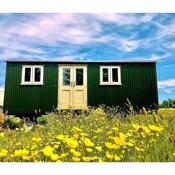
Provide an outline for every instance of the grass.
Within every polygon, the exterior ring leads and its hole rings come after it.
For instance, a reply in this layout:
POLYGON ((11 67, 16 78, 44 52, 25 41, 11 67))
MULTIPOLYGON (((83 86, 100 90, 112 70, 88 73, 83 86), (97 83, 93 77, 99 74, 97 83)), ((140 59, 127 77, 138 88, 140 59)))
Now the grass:
POLYGON ((175 162, 175 109, 160 109, 156 115, 154 112, 148 115, 146 109, 143 110, 143 114, 124 117, 122 117, 117 113, 103 110, 103 108, 98 108, 78 115, 70 112, 60 115, 51 114, 46 116, 47 120, 46 124, 41 125, 37 124, 31 129, 24 127, 13 129, 5 129, 0 134, 0 161, 3 162, 175 162))

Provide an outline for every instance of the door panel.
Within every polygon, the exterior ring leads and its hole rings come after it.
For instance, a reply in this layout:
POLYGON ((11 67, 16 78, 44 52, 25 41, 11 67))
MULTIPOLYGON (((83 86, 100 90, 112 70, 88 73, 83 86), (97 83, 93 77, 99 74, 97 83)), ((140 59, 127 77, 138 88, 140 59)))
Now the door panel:
POLYGON ((63 109, 78 109, 87 108, 87 66, 81 66, 83 65, 75 66, 69 65, 71 66, 59 66, 59 83, 58 104, 58 108, 63 109))
POLYGON ((74 93, 74 107, 77 109, 86 108, 87 106, 87 67, 80 66, 76 66, 75 68, 74 66, 74 79, 75 85, 73 91, 74 91, 73 95, 74 93))
POLYGON ((72 94, 71 81, 73 74, 72 76, 73 71, 71 67, 69 66, 60 66, 59 69, 59 86, 58 84, 59 89, 59 93, 58 97, 59 97, 58 105, 59 103, 58 108, 65 109, 71 108, 69 107, 72 106, 73 102, 72 104, 72 96, 71 98, 72 94))

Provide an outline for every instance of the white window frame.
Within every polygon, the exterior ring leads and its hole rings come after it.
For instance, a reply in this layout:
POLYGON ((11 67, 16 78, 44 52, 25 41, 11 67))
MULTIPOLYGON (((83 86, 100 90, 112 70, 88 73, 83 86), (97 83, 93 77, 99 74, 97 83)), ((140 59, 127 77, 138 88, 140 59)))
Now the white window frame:
POLYGON ((44 66, 42 65, 23 65, 22 68, 21 84, 22 85, 43 85, 43 80, 44 70, 44 66), (34 75, 35 77, 35 68, 39 68, 41 69, 40 82, 33 81, 35 80, 35 79, 34 75), (25 69, 27 68, 31 68, 31 71, 30 82, 26 82, 25 79, 25 69))
POLYGON ((100 66, 100 85, 109 85, 110 83, 110 67, 108 66, 100 66), (103 69, 108 69, 108 82, 103 82, 103 69))
POLYGON ((110 84, 113 85, 121 85, 121 70, 120 66, 111 66, 110 69, 110 76, 111 80, 110 78, 110 84), (113 80, 112 69, 114 69, 117 68, 118 70, 118 82, 113 82, 113 81, 112 78, 113 80))
POLYGON ((100 85, 122 85, 121 80, 121 67, 119 66, 100 66, 100 85), (116 68, 118 69, 118 82, 113 82, 112 77, 112 69, 113 69, 116 68), (103 68, 107 68, 109 73, 108 74, 108 80, 110 81, 106 82, 103 82, 103 68))

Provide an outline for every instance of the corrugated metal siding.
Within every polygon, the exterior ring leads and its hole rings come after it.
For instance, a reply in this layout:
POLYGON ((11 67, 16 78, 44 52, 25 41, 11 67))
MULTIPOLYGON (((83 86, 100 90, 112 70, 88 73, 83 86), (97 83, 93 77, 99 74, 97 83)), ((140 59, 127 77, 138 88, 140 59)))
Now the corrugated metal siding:
POLYGON ((156 67, 155 63, 143 64, 139 64, 135 63, 137 64, 116 64, 121 66, 121 77, 122 85, 99 85, 100 83, 100 65, 96 64, 90 65, 88 65, 88 105, 92 106, 96 106, 100 104, 115 105, 123 106, 126 101, 127 97, 135 107, 140 107, 144 106, 146 107, 150 107, 155 104, 157 105, 158 103, 157 85, 156 72, 156 67))
MULTIPOLYGON (((121 77, 122 85, 100 85, 100 64, 89 64, 87 73, 88 79, 88 105, 92 106, 96 106, 100 104, 113 105, 118 105, 123 106, 127 98, 130 100, 133 105, 140 107, 144 106, 149 107, 154 104, 158 104, 157 83, 156 72, 156 68, 155 63, 131 63, 133 64, 125 63, 117 64, 121 66, 121 77)), ((44 82, 44 86, 24 86, 20 85, 21 79, 22 63, 7 63, 4 104, 4 110, 12 114, 31 113, 37 110, 41 109, 42 112, 49 111, 55 107, 57 107, 58 95, 58 64, 54 63, 44 63, 44 82)), ((42 64, 40 63, 30 63, 33 64, 42 64)))
POLYGON ((8 113, 16 114, 25 113, 32 113, 36 110, 40 110, 39 109, 43 112, 48 111, 52 109, 57 106, 58 86, 58 65, 56 64, 49 64, 49 63, 44 65, 44 85, 40 86, 35 86, 31 85, 31 86, 20 85, 21 81, 21 78, 22 64, 14 63, 8 63, 7 66, 6 76, 5 91, 4 110, 9 112, 8 113))

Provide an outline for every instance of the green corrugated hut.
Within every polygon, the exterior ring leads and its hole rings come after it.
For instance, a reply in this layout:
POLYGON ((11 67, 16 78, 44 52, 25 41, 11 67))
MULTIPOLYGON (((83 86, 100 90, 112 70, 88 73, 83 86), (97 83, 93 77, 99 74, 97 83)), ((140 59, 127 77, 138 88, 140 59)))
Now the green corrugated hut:
POLYGON ((38 111, 42 113, 49 112, 55 109, 83 109, 89 106, 97 106, 101 104, 104 104, 108 106, 118 106, 123 107, 128 98, 132 105, 137 109, 142 107, 151 108, 156 108, 158 104, 157 77, 156 74, 156 61, 124 61, 102 62, 104 61, 96 62, 82 62, 50 61, 7 61, 4 103, 4 111, 8 111, 9 114, 29 114, 38 111))

